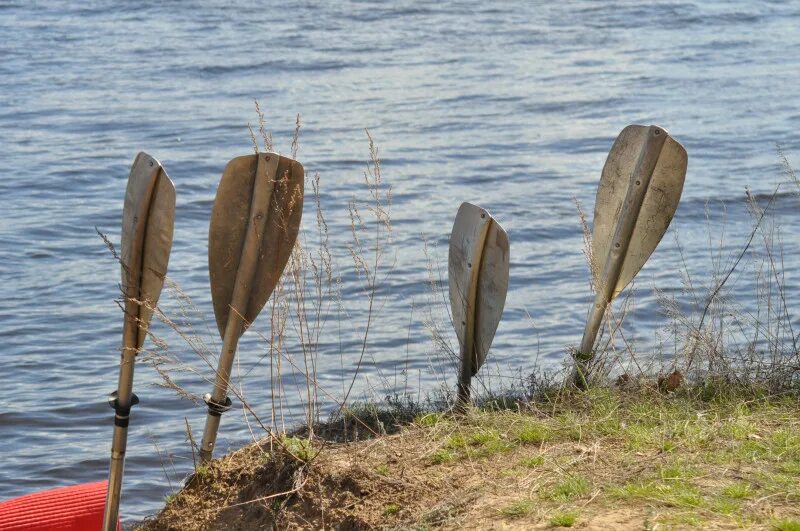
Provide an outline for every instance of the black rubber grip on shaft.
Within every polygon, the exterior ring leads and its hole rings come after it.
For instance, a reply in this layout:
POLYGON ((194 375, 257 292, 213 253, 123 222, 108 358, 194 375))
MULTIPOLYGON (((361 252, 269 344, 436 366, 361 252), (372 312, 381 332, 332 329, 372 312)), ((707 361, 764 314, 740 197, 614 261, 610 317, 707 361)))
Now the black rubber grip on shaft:
POLYGON ((225 397, 225 401, 223 405, 213 401, 211 393, 204 395, 203 400, 207 404, 208 408, 208 413, 213 416, 220 416, 224 413, 231 409, 232 403, 230 397, 225 397))
POLYGON ((126 428, 128 427, 131 408, 139 403, 139 399, 137 395, 133 393, 131 395, 130 404, 125 407, 121 406, 118 399, 118 392, 114 390, 108 397, 108 402, 110 407, 115 410, 115 419, 114 424, 119 427, 126 428))

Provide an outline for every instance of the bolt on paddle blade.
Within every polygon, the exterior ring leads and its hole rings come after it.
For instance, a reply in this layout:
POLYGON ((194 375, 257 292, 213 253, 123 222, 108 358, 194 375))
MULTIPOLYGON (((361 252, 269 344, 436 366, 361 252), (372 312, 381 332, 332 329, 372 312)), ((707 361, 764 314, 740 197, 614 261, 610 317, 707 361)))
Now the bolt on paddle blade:
POLYGON ((506 233, 487 211, 470 203, 463 203, 460 207, 455 220, 449 243, 449 292, 453 321, 462 351, 462 365, 469 368, 470 376, 474 376, 485 361, 502 314, 508 289, 509 271, 509 241, 506 233))
POLYGON ((677 208, 681 196, 685 178, 688 158, 686 150, 663 129, 653 126, 629 125, 619 134, 610 151, 604 167, 596 196, 592 237, 593 273, 595 277, 595 287, 607 281, 613 284, 612 298, 621 292, 642 268, 664 235, 677 208), (602 274, 611 253, 612 241, 625 216, 633 216, 633 227, 617 278, 602 279, 602 274), (649 142, 648 136, 655 134, 656 129, 662 131, 664 138, 657 151, 652 169, 637 175, 637 166, 647 154, 649 142), (646 187, 639 211, 626 204, 626 198, 640 187, 646 187))
POLYGON ((126 299, 133 299, 140 303, 126 304, 126 310, 138 318, 139 330, 135 345, 129 345, 138 350, 143 345, 154 308, 160 296, 167 270, 173 236, 176 195, 174 185, 158 161, 144 152, 140 152, 133 163, 127 186, 123 211, 121 242, 122 286, 126 299))
POLYGON ((230 161, 223 172, 212 211, 209 233, 209 268, 213 306, 220 334, 223 338, 233 300, 238 271, 243 260, 256 262, 252 279, 241 279, 247 292, 244 303, 232 305, 245 320, 241 332, 255 319, 274 289, 290 256, 299 231, 303 205, 304 171, 300 163, 274 153, 260 153, 256 155, 242 156, 230 161), (245 245, 249 222, 265 223, 262 235, 257 233, 258 241, 245 245), (253 201, 257 178, 266 186, 264 205, 253 201))

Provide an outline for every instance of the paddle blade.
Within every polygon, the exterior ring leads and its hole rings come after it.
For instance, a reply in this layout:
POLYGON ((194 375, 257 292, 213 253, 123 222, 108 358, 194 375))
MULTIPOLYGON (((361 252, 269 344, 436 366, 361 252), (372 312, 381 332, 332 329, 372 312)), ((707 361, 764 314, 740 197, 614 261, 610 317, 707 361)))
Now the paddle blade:
POLYGON ((138 350, 143 345, 154 307, 159 299, 167 269, 172 243, 175 206, 175 187, 158 160, 141 151, 137 156, 130 171, 124 204, 121 241, 122 285, 126 297, 140 303, 126 303, 126 311, 135 314, 139 322, 139 328, 136 346, 138 350))
MULTIPOLYGON (((666 231, 677 208, 682 192, 688 161, 686 150, 664 130, 667 137, 662 146, 633 229, 631 240, 612 294, 612 298, 625 288, 643 266, 658 244, 666 231)), ((629 187, 638 185, 631 178, 646 144, 649 126, 629 125, 619 134, 609 154, 603 169, 595 204, 592 238, 593 273, 596 286, 600 284, 598 276, 602 274, 629 187)))
POLYGON ((173 238, 176 198, 176 194, 173 182, 162 168, 153 193, 147 225, 147 229, 144 241, 144 250, 140 294, 140 299, 142 303, 139 316, 140 320, 140 328, 137 348, 142 348, 154 309, 160 297, 167 271, 173 238))
POLYGON ((462 350, 467 348, 472 375, 476 373, 485 360, 502 314, 508 286, 509 262, 509 247, 507 234, 502 228, 485 210, 468 203, 463 203, 458 211, 450 238, 449 251, 449 291, 453 321, 462 350))
POLYGON ((252 281, 244 281, 250 284, 244 307, 235 309, 244 317, 245 327, 255 319, 277 284, 294 246, 299 230, 303 206, 304 172, 301 163, 274 153, 261 154, 238 157, 230 161, 223 172, 212 211, 209 235, 209 265, 212 299, 219 332, 223 336, 230 312, 237 275, 242 259, 251 210, 254 206, 267 212, 266 224, 257 249, 253 256, 256 261, 252 281), (262 178, 269 179, 272 187, 268 205, 253 205, 253 197, 257 174, 262 178), (259 171, 259 157, 262 165, 259 171))
POLYGON ((493 220, 488 231, 481 260, 476 301, 475 350, 477 364, 472 367, 473 376, 485 361, 503 312, 508 288, 510 258, 508 237, 506 232, 497 222, 493 220))

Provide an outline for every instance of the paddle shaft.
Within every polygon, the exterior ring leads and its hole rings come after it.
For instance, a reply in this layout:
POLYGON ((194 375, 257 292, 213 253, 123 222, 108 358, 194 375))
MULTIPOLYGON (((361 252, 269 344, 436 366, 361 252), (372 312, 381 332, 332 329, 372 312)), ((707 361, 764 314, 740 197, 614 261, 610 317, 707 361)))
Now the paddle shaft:
POLYGON ((620 212, 609 252, 596 289, 596 297, 588 318, 579 350, 576 357, 576 366, 575 383, 580 387, 587 386, 588 364, 593 357, 593 348, 606 308, 614 296, 620 274, 630 243, 632 234, 638 219, 642 204, 663 145, 668 135, 658 127, 652 126, 648 130, 646 141, 630 179, 624 203, 620 212))
POLYGON ((465 296, 466 311, 464 324, 465 328, 464 339, 461 345, 459 380, 457 392, 457 406, 463 409, 470 400, 470 393, 471 379, 477 369, 478 360, 474 345, 475 333, 475 324, 478 284, 482 256, 486 238, 492 223, 490 218, 487 223, 483 225, 476 239, 469 267, 470 271, 469 281, 465 296))
POLYGON ((459 408, 464 408, 470 400, 470 392, 472 373, 470 364, 463 362, 469 356, 466 344, 461 347, 460 357, 461 357, 459 373, 459 380, 457 390, 457 404, 459 408))
MULTIPOLYGON (((225 404, 227 400, 227 388, 238 343, 243 327, 243 320, 237 311, 231 311, 226 324, 225 335, 223 341, 222 353, 219 362, 216 374, 214 390, 211 396, 211 401, 215 404, 225 404)), ((221 419, 221 412, 209 407, 200 452, 201 461, 206 462, 211 460, 221 419)), ((233 302, 232 307, 237 307, 233 302)))
POLYGON ((222 413, 228 405, 227 389, 238 342, 245 326, 242 318, 246 311, 254 276, 259 262, 261 249, 261 239, 265 232, 274 184, 274 172, 267 172, 260 156, 259 158, 246 234, 235 282, 223 339, 223 346, 216 374, 214 387, 210 398, 207 418, 200 451, 201 462, 208 462, 212 457, 222 413))
POLYGON ((104 531, 112 531, 116 529, 118 518, 127 441, 128 424, 133 395, 132 390, 136 352, 136 343, 138 335, 138 325, 136 315, 130 312, 138 311, 138 305, 126 302, 123 336, 123 345, 117 394, 119 409, 115 414, 115 424, 113 432, 112 449, 103 527, 104 531))

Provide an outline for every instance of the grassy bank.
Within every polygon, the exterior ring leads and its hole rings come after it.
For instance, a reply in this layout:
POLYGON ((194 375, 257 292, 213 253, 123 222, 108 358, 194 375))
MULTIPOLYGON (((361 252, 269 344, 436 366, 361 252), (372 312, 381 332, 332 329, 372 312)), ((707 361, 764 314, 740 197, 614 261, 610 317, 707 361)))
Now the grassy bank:
MULTIPOLYGON (((283 437, 262 440, 200 468, 181 492, 169 498, 162 512, 142 525, 142 529, 207 529, 328 528, 351 529, 390 528, 418 529, 451 528, 543 528, 558 527, 627 529, 690 527, 800 529, 800 406, 795 395, 767 396, 754 391, 707 385, 690 390, 683 388, 668 394, 646 385, 633 390, 597 389, 585 394, 548 394, 533 402, 495 401, 459 417, 444 413, 418 413, 410 424, 393 426, 366 415, 350 419, 350 427, 361 425, 359 441, 333 442, 320 438, 283 437), (385 435, 370 436, 376 426, 383 426, 385 435)), ((343 434, 340 425, 329 433, 343 434)))
MULTIPOLYGON (((262 341, 261 355, 252 367, 232 378, 229 388, 241 405, 257 442, 196 469, 182 490, 169 496, 162 512, 139 525, 143 529, 418 529, 575 527, 587 529, 744 528, 800 530, 800 448, 798 395, 800 362, 793 283, 787 282, 779 226, 771 206, 788 188, 800 190, 800 182, 781 153, 786 178, 768 198, 745 194, 753 227, 733 249, 725 239, 724 222, 708 213, 710 274, 698 275, 675 235, 680 287, 657 287, 652 291, 664 320, 656 329, 625 323, 637 300, 633 287, 607 313, 591 367, 592 391, 582 394, 565 387, 575 349, 566 344, 563 368, 538 368, 539 332, 526 307, 516 307, 530 318, 530 374, 506 374, 501 366, 483 369, 473 383, 473 396, 481 405, 457 416, 442 411, 453 404, 452 387, 460 351, 452 327, 443 263, 422 239, 428 290, 411 302, 407 338, 415 320, 420 320, 432 339, 426 366, 438 373, 435 403, 420 404, 403 397, 380 404, 356 404, 355 398, 397 393, 418 400, 424 387, 409 380, 409 346, 403 356, 375 345, 376 333, 387 334, 380 311, 398 292, 389 280, 392 268, 391 187, 382 179, 379 152, 368 132, 369 158, 364 172, 365 192, 348 203, 351 240, 343 246, 330 244, 318 173, 311 182, 317 222, 305 227, 266 310, 266 332, 251 328, 262 341), (266 373, 269 402, 258 407, 248 401, 243 384, 255 367, 266 373), (335 354, 340 358, 341 391, 333 379, 319 379, 318 366, 331 371, 335 354), (339 343, 322 364, 321 338, 339 343), (320 424, 321 411, 334 411, 335 420, 320 424), (303 419, 308 428, 292 432, 296 419, 303 419), (654 331, 654 345, 636 347, 654 331), (754 275, 742 291, 742 275, 754 275)), ((165 341, 149 359, 168 387, 184 398, 200 403, 200 395, 180 384, 184 373, 205 374, 217 352, 186 316, 203 315, 176 286, 180 310, 174 319, 161 312, 156 315, 179 335, 205 365, 197 367, 169 350, 165 341)), ((592 264, 589 220, 577 204, 587 264, 592 264)), ((264 150, 272 150, 272 138, 257 107, 264 150)), ((300 119, 290 148, 296 157, 300 119)), ((187 422, 187 437, 196 455, 196 443, 187 422)), ((261 149, 253 131, 254 149, 261 149)))

